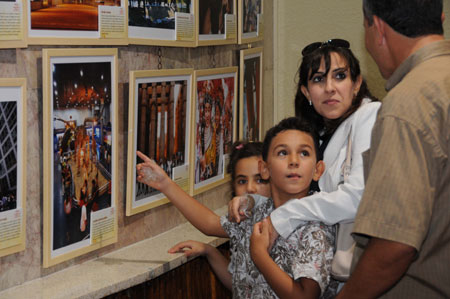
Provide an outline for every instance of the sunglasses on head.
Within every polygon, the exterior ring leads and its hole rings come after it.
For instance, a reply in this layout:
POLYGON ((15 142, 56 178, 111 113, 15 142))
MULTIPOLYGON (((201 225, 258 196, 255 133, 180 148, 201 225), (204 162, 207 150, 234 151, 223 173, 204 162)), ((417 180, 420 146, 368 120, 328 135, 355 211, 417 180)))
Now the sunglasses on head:
POLYGON ((334 47, 347 48, 347 50, 350 46, 350 44, 348 41, 341 39, 332 39, 322 42, 315 42, 310 44, 303 48, 302 52, 302 56, 306 56, 312 53, 316 50, 325 46, 330 46, 334 47))

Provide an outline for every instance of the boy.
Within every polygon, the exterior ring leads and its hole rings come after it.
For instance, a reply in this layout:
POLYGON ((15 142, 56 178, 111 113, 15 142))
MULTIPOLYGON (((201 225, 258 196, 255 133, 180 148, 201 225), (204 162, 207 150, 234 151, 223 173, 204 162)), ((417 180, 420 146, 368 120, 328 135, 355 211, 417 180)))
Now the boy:
POLYGON ((257 298, 302 296, 309 298, 316 298, 323 293, 329 282, 329 276, 333 255, 334 229, 321 223, 305 222, 288 238, 275 243, 269 255, 268 248, 268 236, 264 223, 256 223, 267 217, 273 209, 283 204, 292 198, 301 198, 308 194, 311 181, 319 179, 324 169, 323 161, 317 161, 318 137, 309 125, 296 118, 287 118, 267 132, 263 147, 263 160, 260 171, 263 179, 270 179, 272 198, 255 209, 252 217, 239 224, 229 222, 225 216, 220 218, 210 210, 187 195, 169 179, 165 173, 152 161, 139 153, 137 154, 144 159, 144 163, 137 165, 138 180, 162 191, 193 225, 205 234, 223 237, 230 237, 232 255, 229 270, 232 275, 232 289, 234 298, 257 298), (151 168, 153 177, 150 181, 143 175, 146 167, 151 168), (255 229, 251 240, 252 228, 255 224, 255 229))

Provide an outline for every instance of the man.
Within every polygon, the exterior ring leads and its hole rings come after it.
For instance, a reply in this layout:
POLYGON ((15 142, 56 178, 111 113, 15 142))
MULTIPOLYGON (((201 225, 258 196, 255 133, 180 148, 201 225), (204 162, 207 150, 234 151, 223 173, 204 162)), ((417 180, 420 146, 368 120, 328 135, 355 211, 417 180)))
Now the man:
POLYGON ((383 77, 387 80, 386 87, 388 93, 379 112, 372 134, 371 149, 364 154, 366 186, 354 225, 354 236, 358 243, 365 248, 350 278, 337 298, 371 298, 380 296, 386 298, 450 298, 450 69, 450 41, 444 40, 442 25, 444 19, 442 0, 363 0, 365 36, 366 48, 376 62, 383 77))

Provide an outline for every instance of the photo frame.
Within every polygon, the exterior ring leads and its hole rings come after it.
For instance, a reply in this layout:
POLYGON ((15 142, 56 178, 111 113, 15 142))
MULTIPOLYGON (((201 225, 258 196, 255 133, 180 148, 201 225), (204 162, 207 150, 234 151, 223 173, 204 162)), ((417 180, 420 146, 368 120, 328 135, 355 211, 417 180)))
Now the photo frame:
POLYGON ((236 138, 237 84, 237 67, 226 67, 224 68, 208 69, 195 71, 194 75, 195 77, 194 83, 195 99, 192 111, 192 125, 193 135, 191 141, 191 162, 192 194, 196 195, 228 181, 230 177, 226 170, 232 145, 236 138))
POLYGON ((0 83, 0 144, 1 148, 0 155, 0 169, 2 169, 0 176, 0 257, 25 250, 26 236, 26 199, 27 175, 26 171, 27 159, 27 131, 26 78, 1 78, 0 83))
POLYGON ((27 20, 26 16, 27 8, 28 1, 24 0, 0 0, 0 20, 3 22, 0 22, 0 49, 5 48, 25 48, 27 45, 26 39, 27 33, 27 20))
POLYGON ((252 141, 262 141, 262 111, 263 95, 262 91, 263 75, 263 48, 261 47, 243 50, 240 50, 240 59, 239 78, 240 82, 239 87, 239 137, 241 140, 252 141))
POLYGON ((29 0, 26 17, 27 17, 28 44, 55 45, 128 45, 127 36, 128 29, 127 26, 127 0, 114 0, 83 2, 75 1, 68 3, 44 0, 29 0))
POLYGON ((136 181, 136 165, 140 160, 136 155, 137 149, 157 162, 180 187, 188 193, 190 192, 189 162, 190 154, 192 93, 193 69, 175 69, 168 70, 130 71, 130 80, 129 121, 127 177, 127 198, 126 215, 130 216, 169 202, 167 198, 160 192, 142 183, 136 181))
POLYGON ((83 254, 111 244, 117 241, 117 194, 118 190, 117 173, 118 106, 117 101, 118 64, 117 49, 109 48, 87 49, 43 49, 43 133, 44 155, 43 163, 44 173, 43 195, 44 193, 44 246, 43 259, 44 267, 49 267, 83 254))
POLYGON ((239 44, 249 43, 259 41, 263 39, 263 0, 238 0, 238 41, 239 44))
POLYGON ((198 0, 198 12, 197 16, 198 30, 198 46, 233 44, 237 43, 237 15, 236 0, 226 0, 224 4, 223 0, 198 0))
POLYGON ((198 26, 196 15, 198 10, 198 0, 179 0, 175 1, 167 0, 128 0, 128 40, 130 44, 152 45, 182 47, 196 47, 198 26))

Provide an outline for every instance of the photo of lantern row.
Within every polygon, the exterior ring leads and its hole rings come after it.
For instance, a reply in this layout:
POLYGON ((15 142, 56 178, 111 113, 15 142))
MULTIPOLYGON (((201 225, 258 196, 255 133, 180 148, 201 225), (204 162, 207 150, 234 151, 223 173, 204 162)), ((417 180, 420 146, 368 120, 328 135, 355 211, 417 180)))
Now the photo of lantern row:
POLYGON ((115 6, 121 6, 121 0, 105 0, 101 1, 87 0, 68 1, 54 0, 30 0, 31 18, 31 29, 60 30, 75 30, 98 31, 98 5, 115 6))
POLYGON ((233 14, 234 9, 233 6, 233 0, 199 0, 199 34, 225 34, 225 14, 233 14))
POLYGON ((195 163, 195 184, 199 183, 213 177, 224 174, 223 163, 224 154, 228 154, 231 150, 233 138, 233 105, 235 105, 234 85, 235 81, 235 77, 228 77, 226 78, 197 81, 196 126, 195 163))
MULTIPOLYGON (((155 161, 172 177, 172 171, 174 167, 185 164, 187 155, 186 138, 186 129, 187 81, 172 81, 168 82, 160 82, 144 83, 138 84, 138 117, 137 122, 138 126, 137 149, 142 152, 155 161)), ((148 185, 136 182, 136 201, 160 193, 154 189, 150 188, 148 185)))
POLYGON ((17 101, 6 101, 4 102, 0 102, 0 179, 0 212, 16 209, 17 205, 17 101))
POLYGON ((245 33, 256 32, 258 23, 257 25, 258 20, 257 16, 262 13, 262 5, 261 0, 243 0, 243 12, 244 10, 243 16, 244 20, 243 21, 243 32, 245 33))
POLYGON ((129 26, 144 27, 167 29, 175 29, 175 12, 192 13, 192 5, 190 0, 167 0, 163 1, 159 0, 128 0, 129 22, 129 26))
POLYGON ((244 89, 243 96, 244 94, 243 129, 243 140, 254 141, 259 141, 260 131, 260 107, 261 103, 260 96, 260 57, 255 57, 244 60, 244 89))
POLYGON ((106 61, 96 63, 64 63, 52 65, 53 131, 54 162, 53 171, 54 184, 53 191, 53 250, 90 238, 90 216, 91 212, 103 209, 111 206, 111 159, 112 155, 111 116, 111 64, 106 61))

